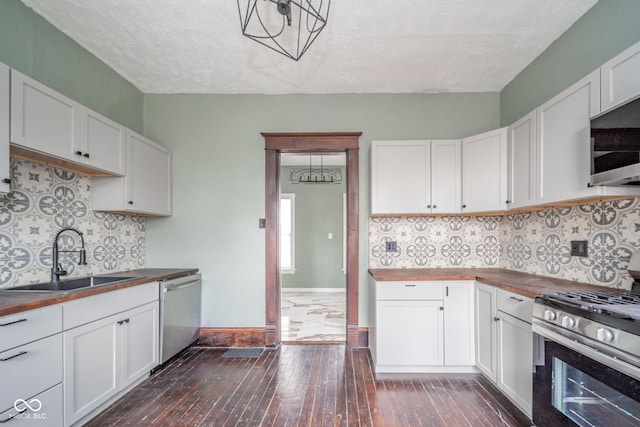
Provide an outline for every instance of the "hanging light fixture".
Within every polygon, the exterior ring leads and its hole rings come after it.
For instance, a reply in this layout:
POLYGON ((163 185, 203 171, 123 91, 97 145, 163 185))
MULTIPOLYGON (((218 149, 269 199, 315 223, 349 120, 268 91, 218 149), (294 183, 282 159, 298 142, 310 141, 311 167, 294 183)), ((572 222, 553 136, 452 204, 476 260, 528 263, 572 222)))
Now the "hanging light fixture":
POLYGON ((247 37, 297 62, 307 50, 327 24, 328 13, 331 0, 237 0, 242 32, 247 37))
POLYGON ((342 173, 340 168, 324 168, 323 163, 323 156, 320 156, 320 168, 312 168, 312 156, 309 156, 309 168, 297 169, 291 169, 289 176, 289 182, 292 184, 342 184, 342 173))

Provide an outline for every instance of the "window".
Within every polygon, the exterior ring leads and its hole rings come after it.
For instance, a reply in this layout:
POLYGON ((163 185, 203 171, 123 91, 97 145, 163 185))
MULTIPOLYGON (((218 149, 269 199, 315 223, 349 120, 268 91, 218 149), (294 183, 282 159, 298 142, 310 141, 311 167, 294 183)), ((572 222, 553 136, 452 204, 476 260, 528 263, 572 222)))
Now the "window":
POLYGON ((295 193, 282 193, 280 197, 280 265, 281 273, 286 274, 293 274, 295 271, 295 241, 294 237, 295 219, 295 193))

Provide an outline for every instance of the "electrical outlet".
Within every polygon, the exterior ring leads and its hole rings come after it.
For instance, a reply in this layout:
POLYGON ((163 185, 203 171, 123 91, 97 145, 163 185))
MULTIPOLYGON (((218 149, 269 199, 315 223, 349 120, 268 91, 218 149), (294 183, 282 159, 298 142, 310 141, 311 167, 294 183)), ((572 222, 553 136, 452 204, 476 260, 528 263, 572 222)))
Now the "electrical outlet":
POLYGON ((397 242, 395 241, 387 241, 386 244, 386 252, 397 252, 397 242))
POLYGON ((586 241, 571 241, 571 256, 587 257, 588 255, 588 242, 586 241))

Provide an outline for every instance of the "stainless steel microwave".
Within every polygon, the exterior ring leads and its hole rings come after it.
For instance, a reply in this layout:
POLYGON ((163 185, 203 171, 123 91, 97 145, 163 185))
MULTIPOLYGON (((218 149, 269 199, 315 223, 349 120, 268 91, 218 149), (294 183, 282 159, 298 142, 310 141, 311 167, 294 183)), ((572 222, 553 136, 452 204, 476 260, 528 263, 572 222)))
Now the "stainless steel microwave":
POLYGON ((640 186, 640 97, 630 102, 592 119, 591 124, 591 185, 635 185, 640 186))

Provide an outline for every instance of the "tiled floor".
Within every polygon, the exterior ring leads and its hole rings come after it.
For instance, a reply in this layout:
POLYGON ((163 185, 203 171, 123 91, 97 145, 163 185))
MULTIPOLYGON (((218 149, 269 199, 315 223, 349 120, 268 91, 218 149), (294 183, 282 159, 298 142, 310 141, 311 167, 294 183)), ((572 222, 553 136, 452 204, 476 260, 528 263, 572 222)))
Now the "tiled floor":
POLYGON ((281 340, 287 342, 346 342, 346 293, 330 291, 303 291, 282 289, 282 324, 281 340))

